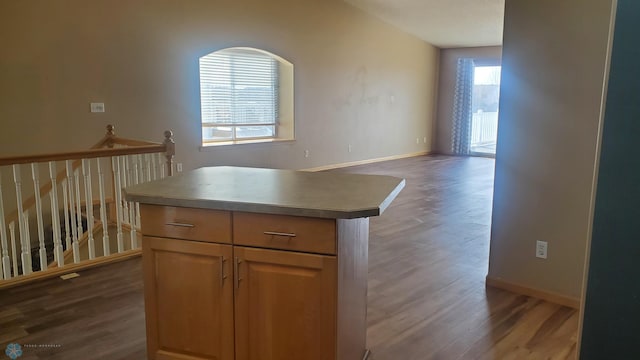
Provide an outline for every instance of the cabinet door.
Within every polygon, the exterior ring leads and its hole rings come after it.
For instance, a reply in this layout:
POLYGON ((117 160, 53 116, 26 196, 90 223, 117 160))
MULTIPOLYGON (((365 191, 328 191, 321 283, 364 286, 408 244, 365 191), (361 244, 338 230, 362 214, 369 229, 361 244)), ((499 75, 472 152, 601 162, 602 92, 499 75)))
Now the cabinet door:
POLYGON ((177 360, 194 360, 201 359, 234 360, 233 319, 232 246, 190 241, 149 237, 143 237, 143 261, 145 281, 145 306, 146 314, 148 359, 177 360))
POLYGON ((335 257, 282 251, 234 247, 235 264, 236 360, 324 360, 335 359, 336 339, 336 279, 337 263, 335 257))

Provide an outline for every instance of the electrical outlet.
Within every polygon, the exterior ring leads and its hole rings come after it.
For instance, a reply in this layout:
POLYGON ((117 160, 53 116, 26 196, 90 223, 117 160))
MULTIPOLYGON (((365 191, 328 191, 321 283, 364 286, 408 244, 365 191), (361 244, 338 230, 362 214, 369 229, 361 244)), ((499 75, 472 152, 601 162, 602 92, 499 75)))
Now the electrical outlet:
POLYGON ((423 139, 423 143, 425 143, 426 145, 427 141, 427 137, 424 137, 423 139))
POLYGON ((420 139, 418 138, 416 138, 416 144, 419 144, 420 143, 420 139))
POLYGON ((352 146, 350 143, 348 146, 348 152, 351 153, 352 151, 352 146))
POLYGON ((104 113, 105 111, 105 107, 104 103, 90 103, 91 113, 104 113))
POLYGON ((537 242, 536 240, 536 257, 538 258, 547 259, 547 256, 548 244, 546 241, 542 241, 538 240, 537 242))
POLYGON ((176 164, 177 172, 181 172, 183 171, 183 167, 182 165, 184 164, 180 163, 178 163, 176 164))
POLYGON ((305 150, 304 153, 304 157, 307 158, 308 158, 310 153, 309 150, 305 150))

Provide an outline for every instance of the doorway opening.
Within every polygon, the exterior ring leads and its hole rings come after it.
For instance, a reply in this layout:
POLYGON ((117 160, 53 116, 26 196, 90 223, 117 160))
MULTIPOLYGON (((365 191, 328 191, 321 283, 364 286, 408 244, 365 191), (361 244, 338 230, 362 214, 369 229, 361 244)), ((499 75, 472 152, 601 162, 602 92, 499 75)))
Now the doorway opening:
POLYGON ((470 151, 472 155, 491 156, 495 156, 496 151, 498 120, 499 98, 501 70, 501 66, 474 66, 474 79, 472 97, 472 118, 470 151))

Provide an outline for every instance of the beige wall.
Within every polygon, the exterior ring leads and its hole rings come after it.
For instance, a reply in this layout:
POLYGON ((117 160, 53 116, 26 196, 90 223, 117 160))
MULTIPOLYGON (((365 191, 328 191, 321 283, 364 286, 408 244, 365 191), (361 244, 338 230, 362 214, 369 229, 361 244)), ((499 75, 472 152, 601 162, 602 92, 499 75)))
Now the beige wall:
POLYGON ((489 276, 522 285, 556 293, 576 299, 580 298, 585 254, 591 217, 590 209, 603 88, 610 17, 611 0, 538 0, 507 0, 506 5, 502 67, 502 80, 489 272, 489 276), (548 241, 548 260, 535 258, 536 240, 548 241))
POLYGON ((272 0, 219 1, 201 0, 114 1, 108 0, 2 1, 0 5, 0 116, 3 125, 0 134, 0 156, 86 148, 102 136, 105 125, 113 122, 121 136, 161 140, 164 129, 174 129, 179 161, 189 168, 212 164, 252 165, 285 168, 303 168, 431 150, 438 49, 390 26, 339 0, 272 0), (229 45, 258 47, 282 56, 295 65, 295 87, 296 142, 232 146, 200 151, 198 57, 229 45), (92 102, 105 102, 106 114, 90 114, 88 104, 92 102), (304 157, 304 149, 311 151, 308 159, 304 157), (348 153, 349 143, 354 151, 348 153))
POLYGON ((497 46, 495 47, 482 47, 460 48, 442 49, 440 52, 440 63, 438 93, 436 125, 436 140, 435 149, 438 153, 445 154, 451 154, 452 140, 453 110, 457 68, 457 60, 460 58, 471 58, 475 59, 478 65, 500 65, 502 47, 497 46))

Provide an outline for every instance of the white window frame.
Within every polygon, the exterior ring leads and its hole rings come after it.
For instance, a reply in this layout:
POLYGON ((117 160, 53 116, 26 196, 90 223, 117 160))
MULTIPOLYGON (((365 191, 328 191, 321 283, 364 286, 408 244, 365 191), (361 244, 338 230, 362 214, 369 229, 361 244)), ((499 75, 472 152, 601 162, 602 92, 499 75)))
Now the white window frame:
MULTIPOLYGON (((200 87, 202 142, 202 146, 232 143, 252 142, 258 140, 269 140, 278 139, 279 135, 278 131, 280 123, 280 64, 283 60, 267 52, 258 49, 248 48, 227 48, 206 55, 200 58, 199 67, 200 87), (272 121, 266 122, 240 122, 238 115, 241 105, 236 104, 238 93, 236 89, 236 81, 242 82, 245 86, 254 84, 246 81, 252 81, 247 76, 247 72, 253 70, 249 67, 252 59, 258 59, 256 73, 260 75, 256 77, 256 88, 268 88, 269 81, 271 86, 272 112, 272 121), (212 78, 228 77, 221 81, 227 81, 231 89, 225 100, 232 103, 228 105, 230 121, 212 121, 211 110, 214 100, 205 100, 207 96, 213 97, 213 91, 205 89, 207 85, 214 86, 215 82, 212 78), (248 136, 238 137, 238 129, 244 127, 261 127, 266 128, 271 127, 271 134, 260 136, 248 136), (231 136, 218 139, 213 139, 204 133, 210 128, 228 128, 231 136), (210 60, 214 58, 223 61, 229 61, 229 73, 215 68, 215 63, 210 60), (241 62, 239 75, 234 74, 233 60, 237 57, 241 62), (271 71, 265 66, 263 60, 271 60, 271 71)), ((258 101, 264 102, 266 98, 259 98, 258 101)), ((250 105, 246 110, 251 110, 250 105)))

